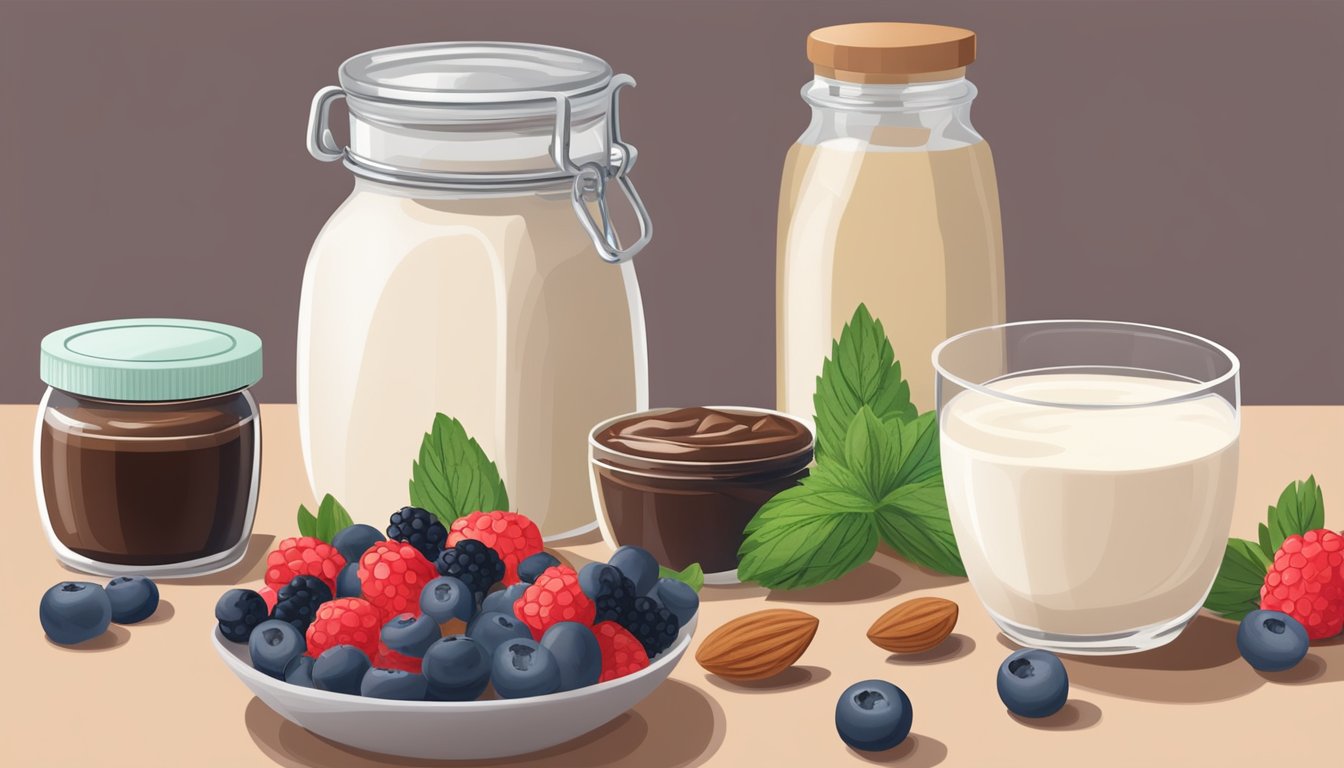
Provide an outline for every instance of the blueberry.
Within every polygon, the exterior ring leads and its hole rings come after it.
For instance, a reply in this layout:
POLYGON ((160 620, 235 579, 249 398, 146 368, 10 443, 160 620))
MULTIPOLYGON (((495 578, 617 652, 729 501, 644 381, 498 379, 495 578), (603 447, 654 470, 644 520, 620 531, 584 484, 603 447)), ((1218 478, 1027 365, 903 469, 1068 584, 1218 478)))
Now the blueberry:
POLYGON ((531 639, 531 633, 527 626, 510 614, 499 612, 481 613, 468 624, 466 634, 483 646, 488 655, 492 655, 497 646, 509 640, 520 639, 531 639))
POLYGON ((656 582, 659 576, 659 564, 652 554, 643 548, 627 545, 617 549, 609 560, 609 564, 617 568, 634 583, 637 595, 646 595, 656 582))
POLYGON ((383 626, 380 639, 392 650, 410 657, 421 658, 430 645, 441 637, 439 624, 433 617, 423 614, 418 617, 408 613, 404 613, 397 616, 383 626))
POLYGON ((221 634, 228 640, 235 642, 247 642, 251 633, 256 626, 267 619, 269 611, 265 601, 257 592, 249 589, 230 589, 225 592, 216 603, 215 614, 221 634))
POLYGON ((306 655, 300 655, 291 660, 285 667, 283 679, 288 683, 304 687, 313 688, 314 684, 312 678, 313 658, 306 655))
POLYGON ((540 574, 548 568, 561 564, 559 560, 548 552, 541 552, 523 559, 517 568, 519 578, 524 582, 533 583, 540 574))
POLYGON ((1281 671, 1293 667, 1305 657, 1309 647, 1309 640, 1305 628, 1296 620, 1287 614, 1277 611, 1257 610, 1247 614, 1240 623, 1236 638, 1238 650, 1244 659, 1255 669, 1265 671, 1281 671))
POLYGON ((39 619, 44 632, 55 644, 72 645, 97 637, 107 630, 111 620, 112 606, 107 593, 101 585, 88 582, 61 582, 48 589, 41 598, 39 608, 39 619))
POLYGON ((427 693, 427 681, 423 675, 411 673, 401 670, 370 668, 364 675, 359 689, 362 696, 374 698, 410 701, 424 700, 427 693))
POLYGON ((507 699, 545 695, 558 691, 562 682, 558 663, 551 651, 529 638, 512 640, 499 644, 494 653, 491 670, 491 678, 497 693, 507 699))
POLYGON ((617 568, 607 564, 589 563, 579 571, 579 584, 581 589, 594 603, 596 610, 594 624, 609 621, 621 622, 632 609, 637 595, 634 583, 617 568))
POLYGON ((331 545, 336 548, 348 564, 356 564, 362 555, 374 544, 385 540, 383 533, 371 526, 364 524, 353 524, 341 530, 334 535, 331 541, 331 545))
POLYGON ((652 596, 658 599, 676 617, 678 628, 685 626, 694 616, 698 610, 699 600, 698 595, 692 587, 679 580, 667 578, 660 578, 655 585, 652 596))
POLYGON ((111 580, 105 589, 111 604, 111 621, 120 624, 133 624, 148 618, 156 611, 159 603, 159 592, 155 582, 143 576, 119 576, 111 580))
POLYGON ((905 693, 898 687, 882 680, 865 680, 847 688, 837 702, 835 713, 836 728, 842 740, 855 750, 875 752, 891 749, 905 740, 911 730, 913 714, 911 702, 905 693))
POLYGON ((1060 710, 1067 700, 1069 685, 1067 673, 1062 663, 1054 653, 1036 649, 1023 649, 1009 655, 1000 666, 997 675, 997 687, 1000 698, 1011 712, 1020 716, 1033 718, 1046 717, 1060 710))
POLYGON ((601 650, 597 640, 590 628, 577 622, 559 622, 546 629, 540 642, 541 647, 549 650, 554 657, 559 669, 560 683, 558 690, 565 691, 596 684, 600 676, 602 665, 601 650))
POLYGON ((422 664, 422 670, 428 685, 428 699, 439 701, 467 701, 477 699, 485 689, 490 680, 490 656, 482 644, 469 637, 461 635, 449 635, 432 644, 426 652, 422 664))
POLYGON ((428 582, 421 591, 420 602, 421 610, 440 624, 456 619, 465 622, 470 621, 476 614, 476 602, 474 594, 464 582, 454 577, 440 576, 428 582))
POLYGON ((530 585, 526 582, 520 582, 504 589, 493 592, 487 595, 481 606, 482 612, 498 612, 507 615, 514 615, 513 605, 523 594, 530 585))
POLYGON ((314 661, 311 673, 314 687, 320 690, 356 695, 360 695, 362 680, 371 665, 366 653, 352 645, 336 645, 322 652, 314 661))
POLYGON ((336 597, 340 598, 349 597, 362 597, 362 587, 358 577, 358 562, 349 562, 339 572, 336 583, 337 591, 336 597))
POLYGON ((253 667, 263 673, 282 680, 288 664, 295 658, 303 654, 307 648, 304 637, 290 622, 279 620, 266 620, 257 625, 251 633, 249 640, 249 648, 253 667))

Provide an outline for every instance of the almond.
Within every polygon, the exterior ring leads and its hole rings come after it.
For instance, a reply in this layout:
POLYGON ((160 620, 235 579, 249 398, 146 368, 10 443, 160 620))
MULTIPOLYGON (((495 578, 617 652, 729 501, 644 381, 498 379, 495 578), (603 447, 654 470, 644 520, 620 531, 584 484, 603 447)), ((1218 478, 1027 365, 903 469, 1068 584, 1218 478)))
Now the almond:
POLYGON ((915 653, 930 650, 946 639, 955 627, 959 613, 958 604, 942 598, 925 597, 910 600, 897 605, 882 615, 870 628, 867 634, 868 639, 885 650, 897 653, 915 653))
POLYGON ((820 623, 817 618, 801 611, 786 609, 772 609, 747 614, 720 626, 703 641, 696 653, 696 661, 711 673, 731 680, 758 680, 774 676, 794 664, 810 644, 820 623))

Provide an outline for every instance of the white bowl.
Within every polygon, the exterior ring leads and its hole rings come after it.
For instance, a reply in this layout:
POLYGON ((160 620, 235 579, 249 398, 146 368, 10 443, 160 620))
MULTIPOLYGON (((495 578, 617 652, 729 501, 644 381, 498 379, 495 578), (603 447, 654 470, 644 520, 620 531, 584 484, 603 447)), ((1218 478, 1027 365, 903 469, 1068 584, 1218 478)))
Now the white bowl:
POLYGON ((622 678, 579 689, 539 697, 458 702, 407 702, 360 697, 291 685, 253 669, 247 645, 224 641, 217 628, 212 630, 213 644, 226 665, 258 698, 284 718, 324 738, 359 749, 398 756, 440 760, 487 759, 521 755, 555 746, 594 730, 640 703, 668 677, 690 645, 698 616, 683 627, 674 644, 642 670, 622 678))

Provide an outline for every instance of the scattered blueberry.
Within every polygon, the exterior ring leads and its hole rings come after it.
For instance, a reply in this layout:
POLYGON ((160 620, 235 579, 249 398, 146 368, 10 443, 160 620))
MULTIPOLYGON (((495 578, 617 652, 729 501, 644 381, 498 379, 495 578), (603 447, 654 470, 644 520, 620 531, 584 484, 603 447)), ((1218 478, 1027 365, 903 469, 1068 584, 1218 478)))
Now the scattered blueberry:
POLYGON ((107 630, 111 620, 112 606, 107 593, 101 585, 88 582, 61 582, 48 589, 41 598, 39 608, 40 623, 47 636, 57 644, 72 645, 97 637, 107 630))
POLYGON ((540 552, 526 558, 519 563, 518 570, 519 579, 527 583, 533 583, 540 574, 548 568, 559 565, 560 561, 554 556, 546 552, 540 552))
POLYGON ((363 678, 371 665, 367 656, 364 652, 352 645, 336 645, 322 652, 314 661, 311 674, 315 689, 354 695, 359 695, 363 678))
POLYGON ((627 545, 618 548, 607 563, 617 568, 634 583, 637 595, 645 595, 650 591, 658 579, 659 569, 659 564, 652 554, 646 550, 635 546, 627 545))
POLYGON ((266 620, 255 626, 249 638, 249 647, 253 667, 263 673, 283 680, 287 666, 292 660, 305 652, 306 644, 303 635, 289 622, 278 620, 266 620))
POLYGON ((254 628, 268 618, 268 610, 265 600, 254 590, 234 588, 226 591, 216 603, 215 614, 221 634, 228 640, 235 642, 247 642, 254 628))
POLYGON ((913 713, 911 703, 907 695, 897 686, 882 680, 865 680, 851 686, 844 691, 837 702, 835 713, 836 728, 842 740, 853 749, 868 752, 877 752, 891 749, 905 740, 911 730, 913 713))
POLYGON ((462 581, 454 577, 442 576, 428 582, 422 590, 419 603, 422 611, 441 624, 455 619, 465 622, 470 621, 476 614, 476 600, 470 588, 462 581))
POLYGON ((360 694, 366 697, 395 700, 414 701, 424 700, 427 693, 427 682, 425 676, 400 670, 371 668, 364 673, 360 687, 360 694))
POLYGON ((300 655, 291 660, 285 668, 283 678, 286 683, 310 688, 315 687, 312 678, 313 658, 306 655, 300 655))
POLYGON ((434 642, 426 652, 422 664, 422 670, 428 685, 428 699, 438 701, 468 701, 478 698, 490 681, 490 656, 481 643, 462 635, 451 635, 434 642))
POLYGON ((1265 671, 1282 671, 1293 667, 1305 657, 1309 647, 1309 639, 1305 628, 1293 617, 1278 611, 1256 610, 1247 614, 1240 623, 1236 638, 1238 650, 1244 659, 1255 669, 1265 671))
POLYGON ((566 691, 596 684, 600 677, 602 666, 601 649, 595 636, 590 628, 577 622, 560 622, 549 627, 542 636, 540 645, 551 652, 558 666, 560 678, 559 691, 566 691))
POLYGON ((478 615, 467 626, 467 636, 480 643, 488 655, 492 655, 497 647, 508 640, 521 639, 531 639, 531 633, 527 626, 510 614, 498 612, 491 612, 478 615))
POLYGON ((301 633, 305 633, 315 617, 318 607, 332 598, 330 588, 318 577, 310 575, 298 575, 278 590, 276 603, 270 614, 270 618, 290 622, 301 633))
POLYGON ((356 564, 362 555, 374 544, 385 540, 384 534, 372 526, 364 524, 353 524, 339 531, 332 537, 331 544, 342 556, 348 564, 356 564))
POLYGON ((523 594, 531 584, 523 581, 503 589, 493 592, 486 596, 481 607, 482 612, 499 612, 508 615, 514 615, 513 605, 523 594))
POLYGON ((679 625, 676 616, 654 598, 646 596, 636 597, 630 610, 618 618, 618 622, 630 632, 641 644, 651 659, 672 645, 678 634, 679 625))
POLYGON ((156 612, 159 602, 159 592, 156 584, 145 576, 119 576, 111 580, 105 589, 111 605, 111 621, 120 624, 133 624, 148 618, 156 612))
POLYGON ((606 621, 620 621, 633 607, 634 600, 637 595, 633 581, 612 565, 597 563, 588 563, 579 572, 579 584, 581 589, 594 603, 596 607, 595 623, 606 621))
POLYGON ((395 541, 406 541, 422 553, 431 562, 435 562, 443 550, 447 537, 447 530, 441 521, 427 510, 416 507, 404 507, 392 514, 386 531, 388 539, 395 541))
POLYGON ((694 616, 698 609, 699 601, 698 595, 691 586, 677 579, 661 578, 656 582, 654 589, 650 594, 657 599, 670 611, 675 615, 679 628, 688 623, 694 616))
POLYGON ((559 667, 553 653, 530 638, 512 640, 499 644, 494 653, 491 671, 491 678, 496 691, 502 697, 507 699, 545 695, 558 691, 562 682, 559 667))
POLYGON ((336 583, 337 593, 335 597, 339 598, 348 597, 362 597, 362 587, 358 577, 358 562, 349 562, 339 572, 336 583))
POLYGON ((381 641, 392 650, 410 657, 421 658, 430 645, 441 638, 439 623, 432 617, 426 614, 418 616, 408 613, 404 613, 395 617, 384 625, 381 631, 381 641))
POLYGON ((435 562, 440 575, 458 578, 470 588, 478 606, 492 586, 503 579, 506 571, 506 566, 496 551, 480 541, 465 538, 452 547, 445 549, 435 562))
POLYGON ((1067 700, 1069 685, 1067 673, 1062 663, 1055 654, 1040 649, 1023 649, 1009 655, 999 667, 997 678, 997 687, 1000 698, 1011 712, 1020 716, 1033 718, 1046 717, 1060 710, 1067 700))

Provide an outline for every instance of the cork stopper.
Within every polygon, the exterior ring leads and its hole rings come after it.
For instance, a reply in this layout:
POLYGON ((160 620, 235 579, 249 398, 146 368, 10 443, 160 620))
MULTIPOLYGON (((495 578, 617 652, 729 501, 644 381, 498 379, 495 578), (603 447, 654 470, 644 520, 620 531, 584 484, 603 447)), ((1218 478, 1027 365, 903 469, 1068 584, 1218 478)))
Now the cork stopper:
POLYGON ((976 59, 976 33, 962 28, 916 23, 872 22, 823 27, 812 32, 807 39, 807 55, 817 75, 844 81, 864 83, 903 83, 947 79, 963 75, 965 67, 976 59))

